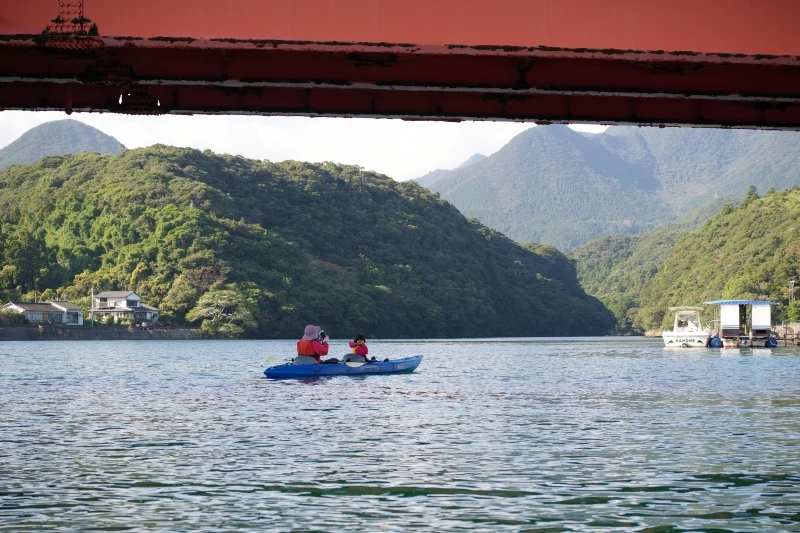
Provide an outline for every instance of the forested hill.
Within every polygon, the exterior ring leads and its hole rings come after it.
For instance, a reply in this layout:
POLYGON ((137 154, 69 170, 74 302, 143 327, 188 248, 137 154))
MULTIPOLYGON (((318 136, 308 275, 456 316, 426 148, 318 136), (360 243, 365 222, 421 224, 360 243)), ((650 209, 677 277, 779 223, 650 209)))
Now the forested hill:
MULTIPOLYGON (((591 241, 578 247, 570 253, 570 257, 575 261, 579 278, 584 289, 589 293, 599 298, 614 314, 617 320, 616 332, 621 334, 642 333, 653 326, 649 322, 645 325, 639 318, 641 294, 644 286, 655 276, 663 265, 672 255, 674 247, 679 240, 687 235, 687 231, 669 224, 638 235, 608 235, 591 241)), ((677 303, 669 305, 684 305, 677 303)))
POLYGON ((120 143, 114 138, 109 136, 97 129, 76 120, 66 119, 44 123, 29 130, 16 140, 0 150, 0 170, 14 164, 35 162, 44 157, 49 156, 87 152, 95 152, 105 154, 118 154, 120 149, 120 143))
MULTIPOLYGON (((800 191, 795 187, 785 192, 770 191, 760 200, 754 187, 739 206, 726 205, 720 213, 697 231, 689 232, 682 228, 668 226, 637 236, 609 236, 589 243, 575 250, 571 257, 577 262, 579 276, 585 289, 602 300, 617 315, 619 332, 627 332, 670 327, 669 306, 696 305, 715 299, 764 299, 781 302, 775 311, 777 320, 800 320, 800 299, 789 304, 788 280, 798 280, 800 268, 800 191)), ((706 318, 710 319, 713 309, 709 306, 706 318)))
POLYGON ((689 234, 698 231, 723 208, 728 209, 739 202, 739 198, 729 196, 720 198, 698 208, 675 221, 637 235, 608 235, 588 242, 574 249, 569 255, 575 262, 580 283, 589 294, 596 296, 614 313, 617 320, 616 332, 624 334, 641 333, 648 329, 637 321, 641 291, 671 256, 676 243, 689 234))
POLYGON ((448 171, 438 171, 420 179, 420 183, 438 192, 466 215, 475 217, 519 242, 531 241, 552 244, 565 251, 590 240, 607 234, 636 234, 677 218, 719 197, 733 195, 743 198, 752 183, 764 192, 771 187, 782 190, 800 183, 800 133, 794 132, 685 128, 611 127, 601 134, 582 134, 560 125, 534 127, 518 135, 498 152, 475 164, 448 171))
POLYGON ((346 338, 358 333, 380 337, 455 337, 604 334, 613 327, 614 317, 597 299, 587 296, 578 284, 573 264, 554 248, 536 245, 520 246, 499 233, 461 215, 454 207, 415 183, 404 183, 350 166, 291 162, 275 163, 158 145, 113 155, 86 154, 46 158, 36 164, 13 166, 0 173, 0 299, 30 298, 35 287, 44 301, 59 296, 87 306, 89 290, 132 290, 162 310, 166 320, 204 324, 204 329, 219 335, 295 338, 307 323, 319 323, 335 338, 346 338))

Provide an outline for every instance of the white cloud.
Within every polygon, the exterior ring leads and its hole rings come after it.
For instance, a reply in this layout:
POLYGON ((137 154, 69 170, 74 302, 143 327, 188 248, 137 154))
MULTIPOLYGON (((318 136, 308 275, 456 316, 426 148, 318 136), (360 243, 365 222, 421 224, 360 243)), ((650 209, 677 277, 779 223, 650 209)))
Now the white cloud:
MULTIPOLYGON (((358 165, 403 180, 418 177, 436 168, 455 168, 475 153, 492 154, 521 132, 534 125, 530 123, 476 121, 470 122, 405 121, 390 119, 361 119, 200 115, 192 116, 136 116, 92 113, 67 115, 59 112, 0 111, 0 147, 6 146, 32 127, 48 121, 72 118, 93 126, 114 137, 129 148, 148 146, 156 143, 210 150, 215 152, 237 154, 250 158, 277 161, 291 159, 314 162, 329 161, 358 165)), ((582 131, 603 131, 603 126, 573 125, 574 129, 582 131)))

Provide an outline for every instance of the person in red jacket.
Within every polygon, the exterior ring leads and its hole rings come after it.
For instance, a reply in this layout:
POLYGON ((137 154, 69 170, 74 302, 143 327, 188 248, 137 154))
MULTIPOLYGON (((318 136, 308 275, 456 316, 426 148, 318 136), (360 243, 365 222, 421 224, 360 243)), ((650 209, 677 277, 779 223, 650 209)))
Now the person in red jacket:
POLYGON ((365 336, 360 334, 355 337, 354 341, 350 342, 349 345, 352 353, 362 356, 367 360, 368 348, 365 342, 365 336))
POLYGON ((328 347, 327 336, 320 326, 309 325, 305 328, 303 338, 297 342, 297 354, 314 357, 319 364, 321 361, 320 357, 328 355, 328 347))

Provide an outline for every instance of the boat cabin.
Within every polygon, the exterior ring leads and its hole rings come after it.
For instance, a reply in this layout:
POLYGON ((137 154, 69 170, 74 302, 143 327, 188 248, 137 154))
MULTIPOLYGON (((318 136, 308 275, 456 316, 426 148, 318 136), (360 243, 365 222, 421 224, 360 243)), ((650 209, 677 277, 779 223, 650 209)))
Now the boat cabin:
POLYGON ((699 307, 670 307, 669 311, 675 311, 675 316, 673 330, 675 332, 694 332, 701 331, 702 327, 700 317, 700 313, 703 309, 699 307))
POLYGON ((665 331, 661 333, 666 347, 695 348, 707 346, 711 335, 709 329, 703 329, 700 316, 703 308, 697 307, 679 306, 681 307, 670 307, 669 310, 675 312, 674 324, 672 331, 665 331))
POLYGON ((719 336, 724 339, 734 340, 743 345, 748 345, 760 340, 765 341, 769 339, 772 327, 771 318, 771 307, 779 304, 775 302, 754 300, 717 300, 706 302, 707 304, 720 305, 719 336))

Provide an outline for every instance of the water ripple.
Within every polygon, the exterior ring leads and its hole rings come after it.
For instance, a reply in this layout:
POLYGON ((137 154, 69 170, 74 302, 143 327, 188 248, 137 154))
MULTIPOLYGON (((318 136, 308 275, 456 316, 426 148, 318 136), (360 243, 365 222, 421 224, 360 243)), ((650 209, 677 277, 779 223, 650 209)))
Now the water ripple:
POLYGON ((109 347, 91 342, 5 343, 0 366, 0 531, 98 530, 447 531, 491 531, 564 532, 800 531, 800 456, 797 437, 800 432, 800 354, 795 349, 667 351, 659 343, 634 339, 499 339, 475 341, 371 341, 371 353, 391 358, 423 353, 427 356, 415 374, 273 382, 260 376, 264 366, 282 361, 291 352, 294 342, 118 342, 109 347))

